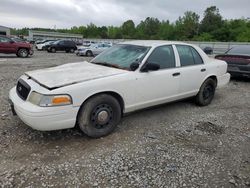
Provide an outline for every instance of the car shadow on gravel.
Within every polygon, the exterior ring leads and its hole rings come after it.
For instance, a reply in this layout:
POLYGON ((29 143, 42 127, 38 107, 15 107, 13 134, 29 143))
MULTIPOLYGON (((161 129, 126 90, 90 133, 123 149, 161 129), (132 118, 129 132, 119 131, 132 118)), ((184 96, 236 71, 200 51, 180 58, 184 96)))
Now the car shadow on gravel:
MULTIPOLYGON (((15 56, 17 55, 0 55, 0 61, 2 58, 13 59, 20 59, 22 58, 15 56)), ((29 58, 32 56, 27 56, 29 57, 25 57, 25 58, 29 58)))

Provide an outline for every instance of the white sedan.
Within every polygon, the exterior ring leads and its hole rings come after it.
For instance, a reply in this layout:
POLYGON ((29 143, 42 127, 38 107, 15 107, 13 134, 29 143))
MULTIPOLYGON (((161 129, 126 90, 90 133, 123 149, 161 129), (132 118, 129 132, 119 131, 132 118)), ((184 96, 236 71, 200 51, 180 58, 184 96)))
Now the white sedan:
POLYGON ((96 44, 92 44, 89 46, 83 46, 78 48, 75 53, 77 54, 75 55, 82 56, 89 56, 89 57, 98 55, 112 46, 112 44, 104 43, 94 43, 96 44))
POLYGON ((91 137, 99 137, 104 136, 113 131, 119 122, 123 114, 145 108, 190 97, 194 97, 198 105, 205 106, 211 103, 215 93, 216 88, 225 85, 229 82, 230 76, 227 72, 227 64, 223 61, 209 58, 199 47, 185 43, 161 41, 131 41, 118 44, 112 47, 93 59, 91 62, 83 62, 67 64, 55 67, 27 72, 19 78, 17 86, 11 89, 9 96, 13 112, 17 114, 23 122, 35 129, 45 131, 71 128, 78 125, 84 133, 91 137))
POLYGON ((50 40, 52 41, 48 41, 43 43, 36 44, 36 49, 39 50, 44 50, 44 47, 47 45, 49 45, 53 43, 54 42, 56 41, 54 40, 50 40))

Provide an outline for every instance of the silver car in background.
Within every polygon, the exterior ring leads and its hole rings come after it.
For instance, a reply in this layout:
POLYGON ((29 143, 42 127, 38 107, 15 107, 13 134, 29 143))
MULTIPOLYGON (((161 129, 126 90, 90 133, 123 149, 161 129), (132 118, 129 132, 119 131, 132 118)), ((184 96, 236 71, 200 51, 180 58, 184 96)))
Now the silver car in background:
POLYGON ((108 43, 95 43, 97 44, 92 44, 88 46, 84 46, 78 47, 78 49, 76 51, 76 55, 81 56, 89 56, 89 57, 98 55, 104 51, 112 46, 112 44, 108 43))

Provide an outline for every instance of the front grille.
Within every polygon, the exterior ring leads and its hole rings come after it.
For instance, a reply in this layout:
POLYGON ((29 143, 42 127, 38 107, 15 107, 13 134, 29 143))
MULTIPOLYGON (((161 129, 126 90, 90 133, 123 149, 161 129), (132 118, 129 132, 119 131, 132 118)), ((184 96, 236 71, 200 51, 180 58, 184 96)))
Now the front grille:
POLYGON ((20 79, 19 79, 16 87, 16 91, 18 95, 21 99, 26 100, 28 96, 31 89, 30 87, 24 80, 20 79))

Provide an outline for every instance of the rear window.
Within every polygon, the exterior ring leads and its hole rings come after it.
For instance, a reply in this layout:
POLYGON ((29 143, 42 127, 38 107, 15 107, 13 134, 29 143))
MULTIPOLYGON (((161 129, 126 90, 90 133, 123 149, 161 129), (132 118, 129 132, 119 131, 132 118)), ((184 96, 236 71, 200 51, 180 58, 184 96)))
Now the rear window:
POLYGON ((232 48, 225 54, 234 55, 250 55, 250 46, 237 46, 232 48))

